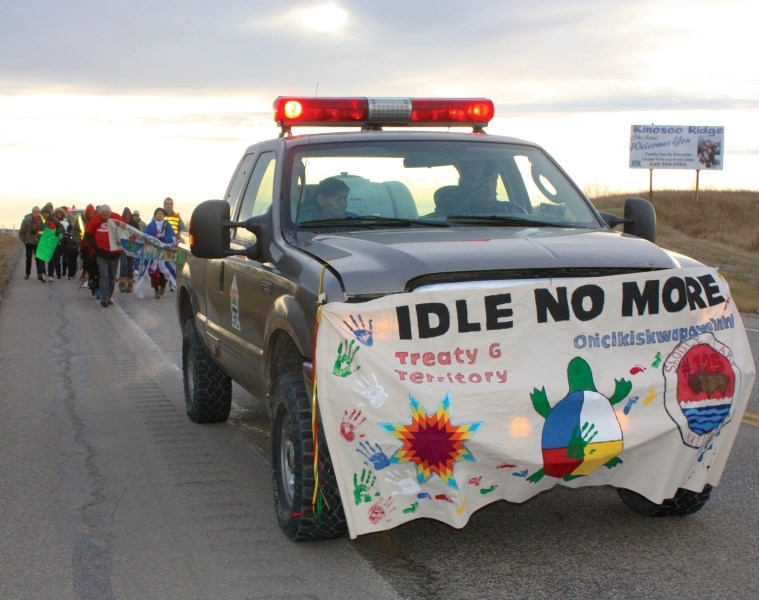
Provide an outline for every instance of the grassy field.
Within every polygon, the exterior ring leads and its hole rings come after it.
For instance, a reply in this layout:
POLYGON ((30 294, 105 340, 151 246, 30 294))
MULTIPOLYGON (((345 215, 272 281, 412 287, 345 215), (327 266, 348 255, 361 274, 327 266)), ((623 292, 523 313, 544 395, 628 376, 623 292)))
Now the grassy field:
POLYGON ((0 233, 0 299, 4 293, 10 274, 17 259, 21 247, 21 243, 16 235, 0 233))
MULTIPOLYGON (((754 313, 759 312, 759 192, 747 191, 700 191, 696 201, 694 191, 681 191, 665 190, 654 192, 652 200, 657 212, 657 243, 664 248, 688 255, 708 265, 717 267, 729 283, 734 300, 740 311, 754 313)), ((15 260, 20 256, 20 242, 16 236, 0 234, 0 297, 4 291, 10 271, 15 260)), ((647 191, 635 194, 603 196, 590 198, 600 210, 622 214, 625 199, 630 195, 635 195, 648 198, 647 191)))
MULTIPOLYGON (((661 247, 687 255, 719 270, 728 282, 736 305, 743 313, 755 313, 759 311, 759 192, 747 191, 700 191, 696 202, 694 191, 666 191, 654 191, 652 200, 657 212, 657 242, 661 247)), ((624 202, 628 194, 590 198, 599 210, 622 215, 624 202)), ((648 192, 642 192, 635 195, 648 199, 648 192)))

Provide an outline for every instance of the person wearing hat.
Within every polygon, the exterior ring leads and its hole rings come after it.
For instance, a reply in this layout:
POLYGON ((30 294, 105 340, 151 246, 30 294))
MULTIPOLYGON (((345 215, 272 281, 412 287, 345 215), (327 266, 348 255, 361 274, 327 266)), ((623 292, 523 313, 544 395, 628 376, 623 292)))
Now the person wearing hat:
MULTIPOLYGON (((151 260, 147 266, 147 270, 156 299, 160 299, 164 295, 166 286, 175 276, 170 267, 170 263, 158 260, 151 260)), ((171 224, 165 217, 165 211, 163 207, 155 208, 153 220, 146 226, 145 233, 167 244, 173 244, 176 240, 176 236, 171 224)))
POLYGON ((136 210, 132 212, 132 220, 128 224, 144 232, 145 231, 146 223, 141 220, 140 211, 136 210))
POLYGON ((103 204, 98 207, 97 211, 87 225, 85 233, 89 246, 94 249, 98 270, 98 288, 101 306, 105 308, 113 304, 112 298, 115 287, 119 269, 119 260, 123 250, 119 249, 111 250, 108 223, 109 219, 123 222, 122 218, 118 213, 112 212, 110 206, 103 204))
POLYGON ((68 219, 68 212, 65 207, 57 207, 52 211, 53 216, 61 226, 58 233, 61 233, 61 241, 56 249, 48 266, 48 275, 51 279, 54 274, 56 279, 61 279, 62 275, 66 273, 66 266, 64 263, 63 241, 64 242, 67 229, 69 224, 68 219))
MULTIPOLYGON (((134 279, 135 261, 134 257, 126 252, 122 252, 120 259, 118 286, 120 292, 132 293, 134 284, 134 279)), ((122 218, 126 224, 133 226, 133 212, 126 206, 121 214, 122 218)))
POLYGON ((99 280, 97 262, 94 248, 91 247, 86 234, 86 229, 88 225, 97 212, 95 206, 90 203, 86 207, 82 216, 81 222, 77 222, 77 233, 80 238, 80 253, 82 260, 82 273, 83 287, 86 285, 92 295, 99 298, 99 280))
MULTIPOLYGON (((46 203, 41 210, 42 217, 45 228, 54 229, 60 240, 65 232, 64 226, 54 213, 55 212, 51 203, 46 203)), ((47 282, 52 281, 54 276, 59 280, 61 277, 61 254, 60 243, 58 243, 47 265, 47 282)))
POLYGON ((29 214, 25 215, 19 228, 18 234, 19 238, 24 245, 26 253, 25 260, 25 279, 29 279, 31 274, 32 259, 35 260, 38 281, 45 282, 45 263, 35 256, 38 242, 44 225, 39 206, 34 206, 29 214))
POLYGON ((78 233, 78 222, 71 216, 68 217, 66 231, 61 242, 62 260, 62 268, 63 274, 70 280, 74 279, 78 268, 80 243, 81 239, 78 233))
MULTIPOLYGON (((139 210, 134 210, 131 215, 131 219, 128 224, 133 227, 144 233, 146 226, 146 222, 142 221, 139 210)), ((141 258, 135 257, 134 262, 134 271, 132 277, 136 274, 141 272, 142 268, 142 262, 143 262, 141 258)), ((132 279, 132 283, 134 286, 134 279, 132 279)))

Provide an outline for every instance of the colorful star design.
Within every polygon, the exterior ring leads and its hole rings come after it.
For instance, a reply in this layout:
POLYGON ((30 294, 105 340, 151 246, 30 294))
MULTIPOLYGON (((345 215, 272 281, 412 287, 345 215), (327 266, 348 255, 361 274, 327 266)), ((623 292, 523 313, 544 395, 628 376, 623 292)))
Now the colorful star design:
POLYGON ((472 461, 476 460, 464 443, 472 438, 480 426, 481 422, 468 423, 457 425, 451 422, 451 402, 448 393, 439 403, 434 413, 428 414, 411 393, 410 398, 411 424, 400 424, 384 423, 380 425, 402 442, 402 447, 395 452, 391 459, 391 463, 416 463, 418 483, 424 483, 434 475, 438 475, 443 482, 454 489, 459 489, 453 474, 454 464, 461 460, 472 461))

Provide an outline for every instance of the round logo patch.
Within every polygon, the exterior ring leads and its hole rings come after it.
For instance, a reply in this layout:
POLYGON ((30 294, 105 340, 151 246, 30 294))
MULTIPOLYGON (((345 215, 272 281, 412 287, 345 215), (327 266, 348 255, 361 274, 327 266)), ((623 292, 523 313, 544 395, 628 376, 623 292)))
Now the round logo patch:
POLYGON ((709 442, 731 418, 736 387, 737 371, 730 348, 721 343, 709 332, 685 341, 676 346, 665 362, 664 367, 666 385, 664 405, 668 413, 678 426, 685 444, 695 448, 704 448, 709 442))

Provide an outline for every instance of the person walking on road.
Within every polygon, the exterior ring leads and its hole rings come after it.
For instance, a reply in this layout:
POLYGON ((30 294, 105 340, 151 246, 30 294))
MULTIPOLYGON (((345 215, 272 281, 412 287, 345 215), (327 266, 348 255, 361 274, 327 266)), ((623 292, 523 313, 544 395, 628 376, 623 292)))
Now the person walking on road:
POLYGON ((174 200, 170 197, 164 198, 163 208, 165 219, 171 226, 176 237, 180 237, 182 233, 186 232, 187 228, 179 213, 174 211, 174 200))
POLYGON ((82 278, 90 292, 94 296, 99 299, 99 282, 97 261, 94 248, 91 246, 86 234, 87 227, 91 220, 97 213, 96 209, 92 204, 88 204, 82 216, 82 223, 77 225, 80 227, 79 234, 81 239, 80 244, 80 252, 82 259, 82 278))
POLYGON ((107 307, 113 304, 112 298, 118 276, 120 256, 123 251, 119 249, 114 251, 111 250, 108 223, 109 219, 123 222, 122 217, 116 213, 113 213, 108 205, 99 205, 98 211, 87 224, 86 237, 90 247, 94 249, 98 268, 100 303, 102 307, 107 307))
POLYGON ((129 224, 143 232, 144 232, 146 227, 146 223, 141 220, 140 211, 136 210, 132 212, 132 219, 129 224))
MULTIPOLYGON (((158 299, 164 295, 167 282, 171 282, 173 275, 168 262, 157 260, 152 260, 147 266, 148 273, 150 277, 151 286, 154 290, 155 298, 158 299)), ((165 218, 165 213, 164 209, 159 207, 154 212, 154 219, 146 226, 145 233, 154 237, 167 244, 171 244, 176 241, 175 234, 171 224, 165 218)))
POLYGON ((60 279, 60 241, 65 231, 63 225, 54 214, 52 204, 49 203, 42 207, 41 212, 43 223, 41 234, 38 240, 37 249, 35 256, 42 261, 47 271, 47 281, 52 282, 56 274, 60 279), (55 261, 58 257, 57 270, 55 261))
POLYGON ((32 259, 35 260, 38 281, 46 282, 45 271, 46 266, 44 262, 35 257, 38 241, 44 225, 39 206, 34 206, 29 214, 25 215, 20 226, 18 233, 19 238, 25 247, 25 279, 29 279, 31 274, 31 269, 32 259))
POLYGON ((52 217, 47 218, 48 222, 51 218, 55 224, 58 233, 61 237, 61 241, 56 248, 54 253, 48 266, 48 278, 51 279, 54 275, 56 279, 61 279, 62 275, 62 270, 66 267, 63 263, 63 251, 62 242, 68 226, 68 214, 65 207, 57 207, 52 212, 52 217))
MULTIPOLYGON (((134 268, 135 261, 133 256, 123 251, 120 258, 119 278, 118 283, 119 292, 131 293, 134 285, 134 268)), ((132 211, 126 206, 121 215, 124 222, 135 228, 132 211)))
MULTIPOLYGON (((166 197, 163 203, 163 207, 166 221, 170 224, 177 240, 181 240, 183 236, 188 230, 186 225, 178 212, 174 212, 174 200, 170 197, 166 197)), ((172 292, 176 290, 176 264, 168 261, 166 264, 171 274, 168 284, 169 288, 172 292)))

